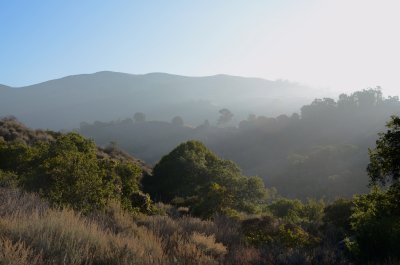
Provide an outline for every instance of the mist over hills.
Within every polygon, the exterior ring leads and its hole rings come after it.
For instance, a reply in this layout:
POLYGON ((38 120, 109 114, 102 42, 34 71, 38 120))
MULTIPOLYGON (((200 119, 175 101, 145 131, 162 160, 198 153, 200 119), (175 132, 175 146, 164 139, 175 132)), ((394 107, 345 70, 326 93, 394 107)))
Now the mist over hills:
POLYGON ((274 116, 285 113, 290 114, 298 111, 300 107, 315 97, 326 96, 314 89, 299 84, 286 81, 271 81, 258 78, 249 78, 225 75, 220 75, 201 77, 190 77, 161 73, 153 73, 141 75, 105 71, 92 74, 73 75, 24 87, 11 87, 0 85, 0 116, 13 115, 26 124, 35 128, 69 129, 78 127, 80 122, 106 121, 133 116, 135 112, 144 112, 149 120, 168 120, 177 115, 182 116, 186 124, 198 125, 207 119, 212 123, 218 118, 218 109, 229 108, 235 115, 232 124, 236 124, 252 113, 269 116, 274 116))
POLYGON ((293 198, 335 198, 339 196, 350 197, 355 194, 367 191, 367 183, 366 168, 368 164, 368 148, 373 148, 379 132, 384 131, 385 123, 391 116, 400 114, 400 102, 398 96, 385 98, 379 88, 356 91, 351 94, 342 94, 336 99, 329 98, 317 99, 302 107, 299 114, 270 117, 253 115, 243 120, 236 126, 218 126, 207 123, 194 127, 186 125, 182 122, 147 121, 129 118, 106 122, 82 123, 79 132, 95 140, 98 145, 106 147, 110 143, 116 144, 129 153, 151 164, 155 164, 167 153, 179 144, 189 140, 199 140, 220 156, 238 163, 246 175, 256 175, 262 177, 268 187, 275 187, 281 195, 293 198))

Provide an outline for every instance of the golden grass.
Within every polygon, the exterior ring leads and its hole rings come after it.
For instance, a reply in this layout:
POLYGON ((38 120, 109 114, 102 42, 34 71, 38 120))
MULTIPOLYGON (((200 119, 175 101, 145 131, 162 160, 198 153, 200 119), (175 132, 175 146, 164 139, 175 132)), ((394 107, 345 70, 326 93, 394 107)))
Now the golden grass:
POLYGON ((0 258, 0 264, 63 264, 68 265, 95 264, 125 265, 132 264, 144 265, 185 264, 190 265, 205 264, 222 264, 223 258, 227 251, 223 244, 215 242, 215 236, 210 234, 215 230, 211 222, 187 217, 175 220, 165 216, 143 217, 135 217, 121 210, 120 204, 114 204, 104 212, 100 212, 89 216, 84 216, 79 213, 69 209, 58 210, 50 208, 35 195, 26 194, 13 190, 1 189, 0 198, 5 202, 0 205, 0 234, 2 250, 0 258))

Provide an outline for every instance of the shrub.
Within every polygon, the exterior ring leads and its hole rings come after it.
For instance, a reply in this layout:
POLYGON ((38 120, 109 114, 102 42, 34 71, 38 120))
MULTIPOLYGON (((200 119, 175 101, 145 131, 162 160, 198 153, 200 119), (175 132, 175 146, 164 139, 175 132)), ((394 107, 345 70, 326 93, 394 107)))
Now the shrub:
POLYGON ((300 200, 292 200, 283 198, 276 201, 269 205, 268 208, 273 215, 277 217, 296 222, 300 221, 302 217, 303 205, 300 200))
POLYGON ((190 141, 181 144, 159 161, 154 168, 152 176, 147 176, 143 178, 143 182, 145 191, 150 193, 153 199, 174 204, 178 206, 188 206, 192 215, 208 218, 216 213, 220 213, 229 208, 239 211, 254 212, 260 209, 256 206, 265 200, 267 193, 262 180, 257 177, 246 177, 242 175, 238 166, 231 161, 222 159, 218 157, 201 143, 197 141, 190 141))
POLYGON ((354 200, 354 210, 351 216, 351 224, 352 228, 355 232, 355 240, 351 245, 351 252, 363 260, 371 260, 387 262, 391 260, 400 260, 400 254, 398 250, 400 243, 400 208, 399 204, 400 192, 400 185, 394 185, 387 191, 383 191, 375 188, 371 193, 363 195, 356 196, 354 200))
POLYGON ((323 220, 325 228, 327 229, 331 228, 335 230, 335 236, 336 240, 340 240, 351 233, 350 217, 352 213, 353 203, 351 200, 343 199, 339 199, 325 207, 323 220))
POLYGON ((3 172, 1 169, 0 171, 0 188, 16 188, 18 185, 19 180, 17 175, 13 173, 9 172, 3 172))

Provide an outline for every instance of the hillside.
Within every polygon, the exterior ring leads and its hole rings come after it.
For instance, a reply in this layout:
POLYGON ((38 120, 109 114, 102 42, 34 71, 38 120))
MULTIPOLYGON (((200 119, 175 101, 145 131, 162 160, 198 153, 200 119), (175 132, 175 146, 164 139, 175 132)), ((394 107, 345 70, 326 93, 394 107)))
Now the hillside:
POLYGON ((240 168, 233 162, 219 157, 199 141, 188 141, 179 145, 161 159, 155 166, 151 175, 140 176, 141 170, 126 156, 105 151, 109 156, 103 156, 92 140, 87 139, 76 133, 65 133, 27 129, 24 125, 11 118, 0 119, 0 264, 41 265, 69 264, 162 265, 259 265, 287 264, 312 265, 399 264, 399 200, 400 196, 399 167, 400 117, 393 116, 387 124, 387 131, 379 135, 375 148, 371 149, 367 172, 370 185, 387 185, 383 190, 375 186, 369 193, 356 195, 351 199, 340 198, 332 202, 310 199, 303 202, 297 199, 292 200, 281 197, 273 190, 266 188, 259 177, 242 175, 240 168))
MULTIPOLYGON (((4 141, 9 143, 14 142, 29 146, 33 146, 38 144, 54 142, 57 138, 63 135, 62 133, 37 129, 32 129, 26 126, 22 123, 17 120, 13 117, 6 117, 1 119, 0 120, 0 142, 4 141)), ((134 157, 123 151, 119 149, 114 146, 110 145, 103 148, 101 147, 96 147, 96 154, 99 159, 108 159, 121 161, 125 162, 132 163, 140 167, 143 173, 147 173, 151 171, 151 168, 141 160, 134 157)), ((8 158, 3 160, 11 160, 11 157, 6 157, 8 158)))
POLYGON ((13 88, 0 85, 0 116, 13 115, 29 126, 36 128, 63 129, 69 129, 78 127, 81 121, 88 122, 110 120, 133 116, 135 112, 144 112, 149 119, 169 121, 173 116, 180 115, 190 124, 197 125, 208 119, 213 122, 217 118, 219 109, 228 108, 235 114, 234 121, 238 122, 250 113, 258 113, 264 115, 275 115, 294 112, 303 104, 319 94, 307 87, 298 84, 285 81, 270 81, 258 78, 248 78, 224 75, 219 75, 204 77, 189 77, 160 73, 137 75, 114 72, 100 72, 92 74, 74 75, 24 87, 13 88))
POLYGON ((320 197, 333 198, 340 196, 350 197, 354 194, 367 191, 367 179, 365 170, 368 162, 368 148, 372 148, 376 139, 376 135, 384 129, 385 123, 391 116, 400 114, 400 102, 397 97, 383 98, 380 89, 369 89, 347 95, 343 94, 336 100, 328 98, 318 99, 302 107, 300 115, 270 117, 262 116, 252 116, 240 122, 238 126, 221 127, 205 123, 196 127, 158 121, 136 122, 131 119, 107 122, 98 122, 91 124, 81 124, 80 133, 95 140, 97 144, 104 145, 115 142, 123 149, 151 164, 155 164, 162 156, 180 143, 192 139, 200 140, 222 157, 235 161, 247 175, 257 175, 263 178, 268 187, 276 187, 281 195, 296 198, 320 197))

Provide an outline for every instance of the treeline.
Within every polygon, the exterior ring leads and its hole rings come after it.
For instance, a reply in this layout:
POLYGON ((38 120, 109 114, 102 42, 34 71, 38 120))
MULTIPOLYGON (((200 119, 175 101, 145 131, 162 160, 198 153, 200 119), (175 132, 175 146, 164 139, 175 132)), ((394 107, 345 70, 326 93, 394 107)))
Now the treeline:
MULTIPOLYGON (((145 114, 141 113, 130 119, 108 122, 82 123, 79 132, 95 140, 98 145, 105 146, 115 141, 121 148, 151 164, 155 164, 166 153, 182 142, 194 139, 201 141, 223 158, 235 161, 243 170, 245 174, 261 176, 268 187, 276 187, 279 193, 288 197, 305 199, 309 197, 334 199, 341 196, 350 197, 354 194, 367 191, 367 176, 365 170, 368 163, 368 148, 373 147, 377 132, 384 130, 384 123, 391 115, 400 114, 400 103, 398 97, 383 98, 380 87, 356 92, 349 95, 343 94, 336 100, 329 98, 317 99, 310 104, 302 107, 301 113, 290 116, 282 115, 274 118, 252 115, 235 127, 226 127, 211 124, 207 121, 196 127, 185 125, 183 120, 177 116, 169 122, 146 121, 145 114)), ((225 110, 218 114, 223 121, 235 114, 225 110)))
POLYGON ((272 190, 266 189, 260 178, 244 176, 237 165, 230 161, 220 158, 198 141, 184 142, 162 158, 155 166, 152 172, 134 159, 112 147, 108 149, 98 149, 93 142, 75 133, 59 133, 48 131, 31 131, 13 119, 3 119, 0 123, 0 262, 7 264, 330 264, 398 264, 400 257, 398 250, 400 235, 400 212, 399 208, 400 192, 399 178, 400 174, 400 117, 391 117, 386 133, 380 134, 375 147, 369 153, 370 160, 368 166, 369 182, 372 189, 369 193, 328 203, 321 200, 309 200, 305 202, 280 197, 272 190), (30 195, 17 190, 33 192, 38 195, 30 195))

